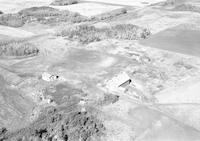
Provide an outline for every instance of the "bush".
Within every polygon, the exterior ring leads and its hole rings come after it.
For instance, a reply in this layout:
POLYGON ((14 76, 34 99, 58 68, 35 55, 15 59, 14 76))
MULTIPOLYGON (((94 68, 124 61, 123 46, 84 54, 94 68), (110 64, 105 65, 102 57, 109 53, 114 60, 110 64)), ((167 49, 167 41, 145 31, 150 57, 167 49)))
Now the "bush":
POLYGON ((177 2, 177 0, 166 0, 165 4, 168 5, 175 5, 177 2))
POLYGON ((171 6, 178 5, 185 2, 185 0, 167 0, 164 2, 164 6, 171 6))
POLYGON ((156 4, 156 5, 166 7, 172 7, 180 5, 185 3, 187 1, 185 0, 165 0, 167 1, 163 1, 156 4))
POLYGON ((50 7, 44 6, 40 7, 33 7, 24 9, 18 12, 19 15, 23 17, 23 19, 27 22, 31 22, 36 21, 41 23, 42 22, 44 23, 45 20, 46 22, 48 18, 48 21, 50 17, 60 16, 58 15, 60 15, 60 11, 56 9, 50 7))
POLYGON ((19 12, 19 16, 20 15, 26 20, 24 21, 31 22, 39 22, 45 24, 57 23, 62 22, 68 22, 77 23, 86 21, 87 19, 86 17, 82 16, 78 13, 70 12, 66 10, 62 11, 60 11, 56 9, 50 7, 44 6, 40 7, 34 7, 25 9, 19 12))
POLYGON ((80 42, 85 44, 96 41, 100 41, 101 39, 99 30, 93 26, 85 25, 79 25, 81 26, 76 26, 73 28, 69 28, 62 30, 59 34, 58 32, 58 36, 62 36, 65 37, 65 35, 68 39, 77 40, 80 42))
POLYGON ((1 12, 0 10, 0 14, 3 14, 2 10, 1 12))
POLYGON ((2 14, 0 17, 0 25, 2 25, 14 27, 19 27, 23 26, 25 22, 22 17, 18 14, 2 14))
POLYGON ((24 16, 24 17, 28 16, 39 17, 41 17, 56 16, 60 14, 60 11, 54 8, 46 6, 43 6, 39 7, 33 7, 24 9, 18 12, 18 14, 24 16))
POLYGON ((135 40, 142 38, 144 39, 146 38, 150 35, 150 31, 144 28, 141 28, 138 26, 130 24, 121 24, 119 25, 118 25, 111 27, 111 31, 109 36, 113 37, 111 38, 120 39, 135 40))
POLYGON ((77 23, 84 22, 89 20, 87 17, 83 16, 82 16, 78 13, 67 11, 68 10, 60 11, 59 10, 46 6, 40 6, 42 7, 37 7, 27 8, 18 12, 17 14, 2 14, 0 17, 0 25, 2 25, 14 27, 20 27, 24 25, 25 23, 38 22, 44 24, 53 24, 63 22, 68 22, 77 23))
POLYGON ((196 12, 200 13, 200 6, 196 6, 191 4, 182 4, 177 6, 172 10, 177 11, 187 11, 196 12))
POLYGON ((180 60, 178 61, 173 64, 175 67, 180 69, 181 68, 186 68, 184 69, 190 70, 194 68, 195 67, 186 62, 182 60, 180 60))
POLYGON ((18 42, 10 42, 12 43, 1 44, 0 47, 0 56, 22 56, 35 55, 39 53, 39 49, 34 46, 34 45, 30 43, 18 42))
POLYGON ((113 18, 120 15, 128 13, 126 12, 128 11, 124 8, 119 9, 115 10, 102 14, 92 17, 93 19, 102 20, 113 18))
POLYGON ((69 27, 71 28, 62 29, 57 35, 60 36, 67 37, 68 39, 77 40, 82 43, 85 44, 87 44, 91 42, 98 41, 109 38, 120 39, 132 40, 143 39, 147 38, 150 34, 150 32, 148 29, 142 28, 138 26, 130 24, 121 24, 107 28, 96 28, 96 27, 84 24, 84 25, 75 26, 74 28, 69 27))
POLYGON ((1 127, 0 130, 0 139, 1 141, 6 140, 7 140, 6 133, 8 132, 7 128, 3 127, 1 127))
POLYGON ((60 6, 69 5, 76 4, 79 2, 76 0, 55 0, 55 1, 51 3, 51 5, 60 6))
POLYGON ((83 16, 78 13, 74 12, 70 12, 67 14, 64 13, 64 10, 62 13, 62 15, 61 15, 57 17, 56 16, 56 21, 59 22, 65 22, 78 23, 85 22, 89 20, 87 17, 83 16))

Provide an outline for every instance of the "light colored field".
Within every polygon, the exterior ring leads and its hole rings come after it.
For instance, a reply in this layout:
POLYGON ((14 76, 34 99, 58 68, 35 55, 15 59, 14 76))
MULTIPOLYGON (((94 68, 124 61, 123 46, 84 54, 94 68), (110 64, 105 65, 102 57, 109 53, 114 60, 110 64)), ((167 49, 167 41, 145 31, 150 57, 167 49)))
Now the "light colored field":
POLYGON ((107 58, 103 60, 99 63, 99 67, 108 67, 112 65, 116 62, 116 61, 117 60, 112 57, 107 57, 107 58))
POLYGON ((198 20, 200 16, 200 15, 196 13, 186 12, 172 12, 155 9, 152 10, 152 9, 145 8, 145 9, 138 12, 138 17, 134 18, 133 17, 137 15, 131 13, 130 15, 125 16, 118 19, 119 23, 125 22, 123 23, 129 23, 148 28, 151 32, 153 34, 155 34, 162 31, 182 24, 186 24, 190 23, 190 25, 192 20, 194 25, 195 23, 197 26, 199 22, 198 20))
POLYGON ((1 26, 0 24, 0 34, 3 35, 12 37, 16 37, 21 38, 33 36, 35 34, 32 33, 21 29, 15 28, 5 26, 1 26))
POLYGON ((200 92, 200 82, 198 81, 194 81, 189 83, 187 83, 177 88, 173 89, 166 90, 162 92, 158 95, 156 95, 157 100, 158 98, 158 103, 167 104, 174 103, 178 104, 183 103, 200 103, 199 90, 200 92))
POLYGON ((133 6, 142 7, 152 4, 162 1, 165 1, 163 0, 108 0, 110 1, 106 0, 87 0, 85 1, 95 2, 99 2, 111 4, 113 4, 126 5, 133 6))
POLYGON ((35 6, 46 6, 50 4, 53 0, 0 0, 0 10, 4 12, 5 13, 14 13, 19 11, 25 8, 27 8, 35 6))
POLYGON ((56 8, 62 10, 68 10, 73 12, 77 12, 81 14, 82 15, 90 17, 93 16, 108 12, 114 10, 121 8, 123 7, 119 6, 114 6, 102 4, 90 3, 78 3, 80 4, 76 4, 67 6, 53 6, 51 7, 56 8))
POLYGON ((199 124, 200 116, 200 104, 162 104, 158 106, 160 107, 159 108, 165 113, 166 113, 171 116, 178 120, 178 121, 183 122, 183 123, 195 128, 195 129, 200 130, 200 122, 199 124))
POLYGON ((193 128, 178 122, 177 121, 167 117, 162 117, 161 119, 157 121, 149 131, 148 130, 141 135, 137 140, 140 141, 195 141, 199 140, 200 136, 199 132, 193 128))

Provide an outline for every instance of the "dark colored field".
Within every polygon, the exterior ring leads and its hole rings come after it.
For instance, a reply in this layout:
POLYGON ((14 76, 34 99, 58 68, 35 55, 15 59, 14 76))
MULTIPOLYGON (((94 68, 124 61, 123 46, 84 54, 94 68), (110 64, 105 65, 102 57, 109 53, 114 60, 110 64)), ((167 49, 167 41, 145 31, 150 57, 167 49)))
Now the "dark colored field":
POLYGON ((140 43, 143 45, 152 47, 162 49, 179 53, 191 55, 200 57, 200 31, 196 30, 188 30, 176 29, 176 27, 163 31, 158 33, 145 40, 141 40, 140 43))

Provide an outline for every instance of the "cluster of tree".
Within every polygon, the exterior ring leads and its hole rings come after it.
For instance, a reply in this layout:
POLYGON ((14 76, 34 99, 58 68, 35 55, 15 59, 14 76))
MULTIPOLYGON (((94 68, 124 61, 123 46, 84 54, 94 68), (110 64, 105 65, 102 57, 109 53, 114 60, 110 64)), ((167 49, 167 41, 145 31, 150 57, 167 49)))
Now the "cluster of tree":
POLYGON ((77 4, 78 2, 78 0, 55 0, 55 1, 51 3, 51 5, 60 6, 68 5, 77 4))
POLYGON ((34 55, 39 53, 39 49, 32 44, 30 43, 25 43, 16 42, 12 43, 3 45, 0 46, 0 56, 26 56, 31 55, 35 54, 34 55))
POLYGON ((128 24, 120 24, 113 26, 109 27, 97 28, 93 26, 85 24, 83 25, 76 26, 73 28, 69 28, 63 29, 59 34, 58 32, 58 36, 65 36, 69 39, 77 40, 82 43, 85 44, 87 44, 91 42, 100 41, 104 39, 112 38, 117 39, 131 40, 144 39, 148 37, 151 34, 149 30, 145 28, 140 27, 136 25, 128 24))

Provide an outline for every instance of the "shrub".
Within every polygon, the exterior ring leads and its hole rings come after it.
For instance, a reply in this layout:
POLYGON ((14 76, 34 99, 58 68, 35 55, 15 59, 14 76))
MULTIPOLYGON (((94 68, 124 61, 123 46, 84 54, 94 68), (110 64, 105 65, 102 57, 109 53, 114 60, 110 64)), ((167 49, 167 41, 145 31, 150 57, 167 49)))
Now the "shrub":
POLYGON ((3 14, 2 10, 1 12, 0 10, 0 14, 3 14))
POLYGON ((22 56, 35 55, 39 53, 39 49, 34 46, 34 45, 30 43, 18 42, 10 42, 12 43, 2 44, 0 46, 0 56, 22 56))
MULTIPOLYGON (((154 5, 156 5, 164 7, 172 7, 180 5, 185 3, 187 0, 167 0, 165 1, 159 2, 154 5)), ((153 5, 155 4, 150 4, 153 5)))
POLYGON ((181 4, 185 2, 185 0, 167 0, 164 2, 164 6, 172 6, 181 4))
POLYGON ((98 41, 109 38, 119 39, 134 40, 140 39, 143 38, 143 39, 148 37, 150 35, 150 31, 148 29, 142 28, 138 26, 130 24, 121 24, 107 28, 109 27, 101 28, 96 28, 96 27, 85 24, 83 25, 75 26, 74 28, 68 27, 70 28, 63 29, 56 35, 65 37, 69 38, 67 39, 77 40, 82 43, 85 44, 96 41, 98 41))
POLYGON ((6 133, 8 132, 7 128, 3 127, 1 127, 0 130, 0 139, 1 141, 6 140, 7 140, 6 133))
POLYGON ((165 4, 168 5, 174 5, 178 2, 175 0, 166 0, 165 4))
POLYGON ((35 7, 27 8, 18 12, 17 14, 4 14, 0 15, 0 25, 2 25, 14 27, 20 27, 24 25, 26 23, 34 22, 38 22, 44 24, 53 24, 63 22, 68 22, 77 23, 84 22, 89 20, 87 17, 83 16, 78 13, 72 12, 66 10, 62 11, 60 11, 51 7, 46 6, 42 6, 40 7, 35 7))
POLYGON ((84 16, 79 15, 77 16, 71 17, 73 16, 69 17, 69 21, 72 23, 78 23, 85 22, 89 20, 88 18, 84 16))
POLYGON ((51 3, 51 5, 60 6, 69 5, 76 4, 79 2, 76 0, 55 0, 55 1, 51 3))
POLYGON ((173 64, 175 67, 181 69, 179 68, 184 68, 188 70, 190 70, 194 68, 195 67, 191 65, 183 60, 180 60, 178 61, 173 64))
POLYGON ((65 37, 65 35, 68 39, 77 40, 80 42, 85 44, 96 41, 100 41, 101 39, 100 34, 98 29, 93 26, 85 25, 79 25, 81 26, 76 26, 73 28, 69 28, 62 30, 59 34, 58 32, 58 36, 62 36, 65 37))
POLYGON ((82 16, 78 13, 67 11, 68 10, 60 11, 58 10, 47 6, 44 6, 40 7, 34 7, 25 9, 19 12, 19 16, 20 15, 26 20, 24 21, 31 22, 39 22, 44 24, 48 24, 62 22, 68 22, 77 23, 82 22, 87 20, 87 18, 83 16, 82 16))
POLYGON ((24 9, 18 12, 18 14, 26 17, 26 16, 41 17, 56 16, 60 14, 60 11, 54 8, 46 6, 42 6, 40 7, 33 7, 24 9))
POLYGON ((50 17, 57 16, 61 15, 60 14, 60 11, 56 9, 50 7, 44 6, 40 7, 33 7, 24 9, 18 12, 19 15, 23 17, 23 19, 27 22, 31 22, 36 21, 41 23, 45 23, 45 21, 47 21, 51 19, 50 17))
POLYGON ((130 24, 121 24, 119 25, 118 25, 111 27, 111 31, 109 36, 113 37, 111 38, 120 39, 135 40, 142 38, 145 38, 149 36, 150 35, 150 31, 144 28, 141 28, 138 26, 130 24))
POLYGON ((2 25, 14 27, 19 27, 23 26, 25 22, 22 17, 18 14, 2 14, 0 17, 0 25, 2 25))
POLYGON ((179 5, 172 9, 175 11, 187 11, 196 12, 200 13, 200 6, 196 6, 191 4, 183 4, 179 5))
POLYGON ((119 9, 115 10, 102 14, 92 17, 93 19, 102 20, 113 18, 120 15, 128 13, 126 12, 128 11, 124 8, 119 9))
POLYGON ((62 15, 58 16, 56 19, 56 21, 63 22, 64 22, 79 23, 88 21, 88 18, 79 14, 79 13, 74 12, 70 12, 67 14, 63 13, 65 12, 63 10, 62 15))

